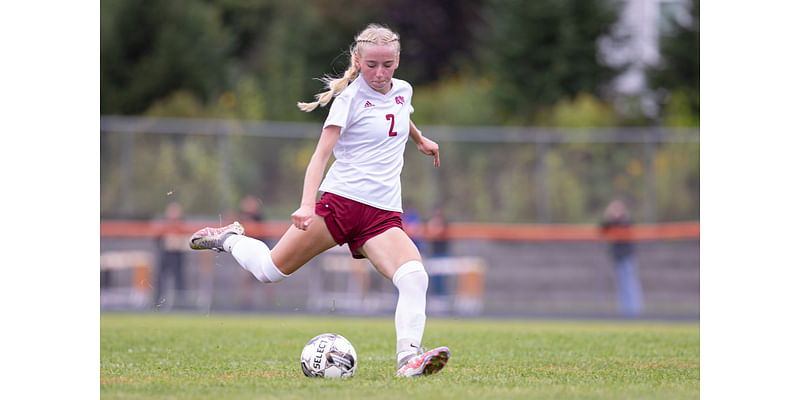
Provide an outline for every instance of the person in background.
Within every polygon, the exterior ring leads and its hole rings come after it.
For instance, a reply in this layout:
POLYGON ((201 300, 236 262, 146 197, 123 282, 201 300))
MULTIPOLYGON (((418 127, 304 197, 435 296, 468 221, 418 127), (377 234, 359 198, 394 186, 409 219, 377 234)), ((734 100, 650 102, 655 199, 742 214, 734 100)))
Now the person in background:
POLYGON ((261 203, 258 198, 253 195, 247 195, 243 197, 240 203, 240 218, 245 221, 260 222, 263 220, 261 210, 261 203))
POLYGON ((420 215, 414 207, 404 207, 402 217, 403 227, 408 236, 409 236, 416 247, 422 252, 422 243, 420 238, 422 230, 424 229, 420 215))
POLYGON ((447 226, 447 221, 441 208, 437 207, 432 212, 430 217, 427 222, 425 229, 430 243, 430 253, 431 257, 445 257, 449 256, 449 241, 446 236, 447 226))
POLYGON ((610 253, 614 266, 614 273, 617 292, 617 300, 619 312, 626 316, 638 316, 643 310, 643 300, 641 284, 638 275, 634 245, 630 238, 625 238, 617 228, 627 228, 631 226, 631 218, 629 210, 622 200, 614 200, 606 208, 601 225, 603 232, 609 235, 611 240, 610 253))
MULTIPOLYGON (((426 236, 428 238, 429 256, 433 259, 445 258, 450 256, 449 247, 449 241, 446 237, 447 223, 443 211, 439 206, 433 209, 430 217, 427 221, 425 226, 426 236)), ((448 275, 441 273, 437 273, 430 276, 432 302, 431 307, 437 311, 447 311, 449 307, 448 275)))
POLYGON ((157 310, 169 310, 173 305, 182 303, 185 287, 184 264, 184 252, 187 235, 181 232, 181 223, 183 216, 182 207, 179 202, 173 201, 168 204, 165 211, 165 220, 162 229, 157 236, 157 246, 159 255, 158 272, 154 302, 157 310), (169 291, 167 285, 172 282, 173 286, 169 291), (171 297, 168 293, 174 294, 171 297))
MULTIPOLYGON (((239 284, 239 303, 243 310, 252 310, 258 306, 258 301, 264 294, 264 286, 253 280, 251 275, 245 273, 241 277, 239 284)), ((261 203, 257 197, 249 193, 241 199, 239 210, 239 221, 246 226, 251 223, 260 223, 263 219, 261 211, 261 203)), ((257 238, 260 240, 266 240, 266 238, 257 238)))

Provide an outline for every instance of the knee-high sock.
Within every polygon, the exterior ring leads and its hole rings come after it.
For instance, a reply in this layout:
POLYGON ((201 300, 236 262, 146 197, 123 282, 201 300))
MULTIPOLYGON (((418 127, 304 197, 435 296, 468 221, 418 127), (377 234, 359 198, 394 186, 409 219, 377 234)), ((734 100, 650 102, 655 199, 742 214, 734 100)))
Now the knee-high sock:
POLYGON ((410 261, 401 266, 394 275, 392 279, 393 283, 398 289, 399 294, 395 317, 397 340, 397 350, 398 368, 408 358, 416 353, 420 345, 424 331, 426 319, 425 309, 426 305, 426 293, 428 285, 428 276, 422 264, 418 261, 410 261))
POLYGON ((231 235, 223 244, 223 248, 232 255, 241 266, 252 274, 260 281, 266 283, 273 283, 278 282, 288 276, 278 270, 271 258, 271 251, 265 243, 259 240, 249 237, 241 235, 231 235))

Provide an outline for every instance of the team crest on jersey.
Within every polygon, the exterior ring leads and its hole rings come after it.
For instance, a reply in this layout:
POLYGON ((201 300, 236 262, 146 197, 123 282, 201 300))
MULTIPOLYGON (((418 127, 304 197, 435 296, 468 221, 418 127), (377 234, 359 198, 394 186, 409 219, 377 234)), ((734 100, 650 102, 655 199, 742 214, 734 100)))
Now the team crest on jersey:
POLYGON ((364 106, 364 108, 374 107, 374 105, 369 101, 367 101, 364 106))
POLYGON ((395 99, 396 103, 401 105, 404 104, 404 97, 402 96, 396 96, 395 99))

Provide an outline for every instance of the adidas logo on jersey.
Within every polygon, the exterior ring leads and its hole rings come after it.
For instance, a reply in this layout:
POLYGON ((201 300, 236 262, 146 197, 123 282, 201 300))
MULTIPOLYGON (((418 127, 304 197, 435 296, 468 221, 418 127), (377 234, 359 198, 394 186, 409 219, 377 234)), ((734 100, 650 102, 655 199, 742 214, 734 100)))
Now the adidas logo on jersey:
POLYGON ((374 105, 369 101, 367 101, 364 106, 364 108, 374 107, 374 105))

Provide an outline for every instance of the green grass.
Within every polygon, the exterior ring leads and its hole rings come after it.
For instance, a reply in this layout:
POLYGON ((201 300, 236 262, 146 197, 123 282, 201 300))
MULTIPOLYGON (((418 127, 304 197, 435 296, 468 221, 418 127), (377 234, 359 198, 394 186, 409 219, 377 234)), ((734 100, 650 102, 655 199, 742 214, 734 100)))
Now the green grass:
POLYGON ((100 394, 103 399, 343 399, 357 398, 386 400, 391 399, 663 399, 699 398, 700 374, 700 336, 698 323, 457 319, 429 318, 423 342, 429 347, 448 345, 453 356, 441 374, 411 379, 395 378, 393 317, 371 318, 297 316, 215 316, 162 314, 102 314, 100 321, 100 394), (355 345, 358 356, 358 367, 354 377, 346 380, 309 379, 304 376, 299 365, 300 351, 308 339, 324 331, 343 334, 355 345))

